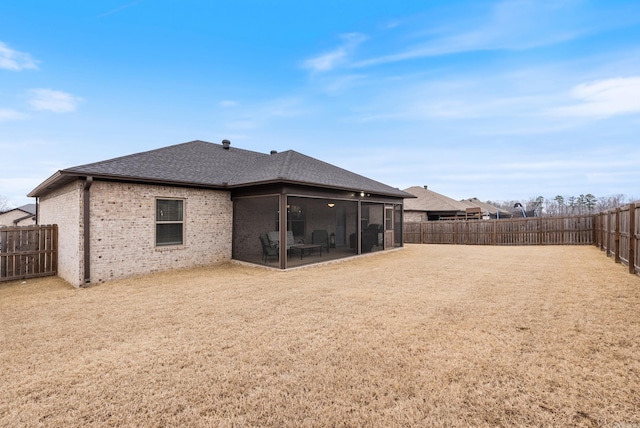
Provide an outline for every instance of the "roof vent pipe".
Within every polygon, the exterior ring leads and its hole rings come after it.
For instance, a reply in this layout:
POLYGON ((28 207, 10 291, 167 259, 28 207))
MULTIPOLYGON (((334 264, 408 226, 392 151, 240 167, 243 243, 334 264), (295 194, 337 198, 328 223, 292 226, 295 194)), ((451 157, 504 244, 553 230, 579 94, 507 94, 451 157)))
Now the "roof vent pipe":
POLYGON ((274 155, 278 153, 276 150, 271 150, 270 153, 272 155, 274 155))
POLYGON ((223 140, 222 141, 222 145, 225 150, 229 150, 231 144, 229 140, 225 139, 223 140))
POLYGON ((428 186, 426 185, 423 186, 425 190, 428 190, 428 186))

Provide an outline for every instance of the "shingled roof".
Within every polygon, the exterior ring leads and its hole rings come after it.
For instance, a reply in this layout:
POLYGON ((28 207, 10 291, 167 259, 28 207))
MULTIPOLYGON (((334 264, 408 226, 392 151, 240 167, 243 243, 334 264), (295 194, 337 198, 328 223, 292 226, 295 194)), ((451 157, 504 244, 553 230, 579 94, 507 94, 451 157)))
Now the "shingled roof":
POLYGON ((189 142, 94 163, 73 167, 59 171, 32 191, 29 196, 40 196, 61 185, 78 177, 89 176, 99 178, 137 182, 183 185, 212 188, 229 189, 272 183, 292 183, 344 190, 362 191, 380 195, 409 198, 414 196, 395 188, 291 150, 279 153, 267 154, 197 140, 189 142))
POLYGON ((466 199, 461 202, 469 203, 473 206, 480 207, 483 211, 495 216, 499 212, 501 217, 505 217, 513 215, 511 212, 504 210, 489 204, 481 201, 477 198, 473 198, 466 199))
POLYGON ((470 207, 470 204, 461 202, 420 186, 414 186, 403 190, 417 197, 414 199, 405 201, 404 207, 405 211, 435 211, 450 212, 454 211, 465 212, 466 208, 470 207))

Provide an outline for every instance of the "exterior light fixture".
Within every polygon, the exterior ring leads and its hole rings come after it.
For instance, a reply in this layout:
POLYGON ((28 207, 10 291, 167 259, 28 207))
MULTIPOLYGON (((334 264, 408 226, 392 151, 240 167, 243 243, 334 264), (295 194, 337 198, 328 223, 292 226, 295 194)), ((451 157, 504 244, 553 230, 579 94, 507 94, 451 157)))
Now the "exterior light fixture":
POLYGON ((326 205, 330 208, 332 208, 336 205, 333 203, 329 203, 326 205))
POLYGON ((361 191, 360 194, 361 197, 364 197, 365 195, 364 191, 361 191))

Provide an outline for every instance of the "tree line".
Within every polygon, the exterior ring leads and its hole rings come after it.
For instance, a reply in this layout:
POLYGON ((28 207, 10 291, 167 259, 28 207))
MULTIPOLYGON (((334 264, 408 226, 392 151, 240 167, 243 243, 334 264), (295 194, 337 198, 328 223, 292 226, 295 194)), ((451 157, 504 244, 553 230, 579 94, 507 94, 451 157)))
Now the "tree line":
POLYGON ((532 197, 524 201, 509 200, 505 201, 487 201, 487 203, 507 211, 520 213, 520 208, 515 208, 520 203, 528 216, 559 216, 574 215, 593 214, 617 208, 633 202, 633 198, 629 198, 623 194, 610 195, 610 196, 597 197, 590 193, 574 196, 569 196, 557 195, 552 198, 546 198, 542 196, 532 197))

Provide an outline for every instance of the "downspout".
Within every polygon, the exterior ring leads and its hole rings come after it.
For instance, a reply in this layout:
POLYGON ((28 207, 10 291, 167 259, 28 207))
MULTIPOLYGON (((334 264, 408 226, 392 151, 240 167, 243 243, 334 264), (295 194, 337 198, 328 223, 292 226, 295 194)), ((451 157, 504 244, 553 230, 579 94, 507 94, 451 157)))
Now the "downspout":
POLYGON ((357 230, 356 239, 356 254, 362 254, 362 203, 361 199, 358 199, 357 204, 357 225, 356 232, 357 230))
POLYGON ((39 197, 36 196, 36 208, 35 221, 36 225, 39 225, 39 197))
POLYGON ((91 278, 90 259, 90 189, 93 182, 93 177, 87 175, 83 188, 83 222, 84 254, 83 264, 84 266, 84 283, 89 283, 91 278))

